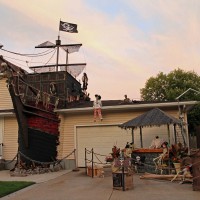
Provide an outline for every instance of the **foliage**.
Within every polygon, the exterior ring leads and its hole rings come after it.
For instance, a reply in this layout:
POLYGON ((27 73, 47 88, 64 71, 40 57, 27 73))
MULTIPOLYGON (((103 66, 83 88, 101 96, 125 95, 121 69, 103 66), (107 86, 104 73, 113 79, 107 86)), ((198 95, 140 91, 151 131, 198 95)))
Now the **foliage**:
POLYGON ((17 191, 24 188, 34 184, 34 182, 17 181, 0 181, 0 198, 9 194, 17 191))
MULTIPOLYGON (((200 85, 200 76, 196 73, 193 71, 185 71, 181 69, 178 68, 168 74, 164 74, 163 72, 157 73, 159 74, 155 77, 151 77, 146 81, 145 86, 145 87, 140 90, 141 98, 142 100, 147 101, 175 101, 178 96, 182 94, 187 90, 190 88, 199 91, 200 85)), ((194 130, 195 126, 200 124, 200 104, 194 107, 188 115, 189 128, 190 132, 194 130)), ((179 99, 179 101, 188 100, 193 100, 200 101, 200 94, 198 94, 193 91, 190 91, 186 93, 179 99)))
POLYGON ((184 147, 183 147, 181 143, 179 143, 177 144, 171 145, 171 147, 170 158, 171 158, 173 162, 177 163, 181 163, 183 159, 183 158, 187 156, 188 149, 184 147))
MULTIPOLYGON (((187 72, 182 70, 178 68, 168 74, 163 74, 165 73, 161 72, 155 77, 151 77, 146 81, 145 86, 145 87, 140 90, 141 95, 141 99, 145 101, 173 101, 180 95, 188 89, 191 88, 197 90, 199 90, 200 82, 200 76, 199 76, 193 71, 189 71, 187 72)), ((200 100, 200 95, 196 95, 193 91, 191 91, 181 97, 179 100, 200 100)))
POLYGON ((190 132, 195 132, 195 126, 196 126, 200 125, 200 103, 194 107, 188 114, 188 120, 189 124, 188 129, 189 127, 190 132))

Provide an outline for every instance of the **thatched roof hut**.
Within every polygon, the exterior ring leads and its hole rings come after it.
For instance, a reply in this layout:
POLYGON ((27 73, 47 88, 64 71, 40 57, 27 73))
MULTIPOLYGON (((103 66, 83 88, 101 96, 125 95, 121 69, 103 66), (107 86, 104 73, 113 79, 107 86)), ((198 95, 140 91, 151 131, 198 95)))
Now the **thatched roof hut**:
MULTIPOLYGON (((158 108, 155 108, 139 116, 124 123, 118 126, 124 129, 132 129, 132 141, 134 144, 134 129, 139 128, 140 128, 140 135, 141 147, 143 147, 142 136, 142 127, 155 126, 167 125, 168 131, 168 136, 170 135, 169 130, 169 125, 173 124, 172 125, 174 126, 175 142, 177 141, 176 132, 175 126, 177 125, 181 126, 182 121, 166 113, 158 108)), ((169 144, 170 142, 170 137, 168 137, 169 139, 169 144)))

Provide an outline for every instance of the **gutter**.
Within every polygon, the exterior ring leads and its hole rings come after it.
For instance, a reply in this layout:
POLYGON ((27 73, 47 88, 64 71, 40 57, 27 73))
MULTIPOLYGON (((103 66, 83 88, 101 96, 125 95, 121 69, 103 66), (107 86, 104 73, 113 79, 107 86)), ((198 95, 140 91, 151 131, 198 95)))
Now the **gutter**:
MULTIPOLYGON (((123 105, 107 106, 103 106, 102 109, 103 110, 115 111, 120 110, 135 110, 143 108, 154 108, 156 107, 161 108, 172 107, 185 106, 192 106, 198 104, 198 101, 188 101, 184 102, 169 102, 159 103, 141 104, 135 104, 123 105)), ((92 111, 93 109, 93 107, 85 107, 83 108, 78 108, 60 109, 56 109, 55 112, 60 113, 74 113, 83 112, 92 111)))
POLYGON ((11 109, 0 109, 0 117, 9 116, 15 116, 14 109, 13 110, 11 109))

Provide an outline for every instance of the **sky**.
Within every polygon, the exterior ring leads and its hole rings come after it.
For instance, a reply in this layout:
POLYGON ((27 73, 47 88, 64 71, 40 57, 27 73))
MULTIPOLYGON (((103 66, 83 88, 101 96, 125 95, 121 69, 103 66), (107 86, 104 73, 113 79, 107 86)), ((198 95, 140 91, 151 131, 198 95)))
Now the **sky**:
MULTIPOLYGON (((0 36, 0 42, 6 50, 23 53, 37 53, 42 50, 33 48, 46 41, 56 42, 59 31, 59 22, 60 20, 78 25, 78 33, 72 33, 60 32, 62 43, 82 43, 83 45, 78 53, 70 54, 69 62, 86 62, 87 64, 85 71, 89 79, 88 92, 93 100, 95 94, 99 94, 105 100, 123 99, 126 93, 130 99, 136 100, 140 100, 140 89, 145 87, 145 83, 150 77, 155 76, 160 72, 168 73, 178 68, 188 71, 193 71, 200 75, 200 2, 199 0, 100 0, 27 0, 0 0, 0 23, 1 27, 0 36)), ((0 54, 10 61, 28 70, 28 66, 38 65, 39 62, 47 63, 51 54, 39 60, 35 58, 20 57, 16 55, 7 53, 1 50, 0 54)), ((81 76, 76 79, 81 79, 81 76)))

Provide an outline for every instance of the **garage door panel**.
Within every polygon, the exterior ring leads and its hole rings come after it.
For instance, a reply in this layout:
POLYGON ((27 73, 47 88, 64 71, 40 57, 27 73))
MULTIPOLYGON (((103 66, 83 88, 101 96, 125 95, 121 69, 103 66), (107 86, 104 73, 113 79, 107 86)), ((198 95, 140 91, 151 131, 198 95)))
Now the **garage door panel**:
MULTIPOLYGON (((76 140, 78 155, 78 166, 80 167, 84 167, 85 165, 85 149, 86 147, 89 151, 93 148, 94 152, 105 156, 98 156, 97 154, 97 159, 94 155, 94 160, 98 163, 103 162, 101 163, 105 163, 105 157, 107 155, 112 152, 112 147, 115 145, 121 149, 125 147, 126 143, 131 141, 131 134, 121 129, 117 126, 102 126, 100 127, 77 127, 76 135, 77 141, 76 140)), ((88 154, 88 159, 91 160, 91 154, 88 154)))

